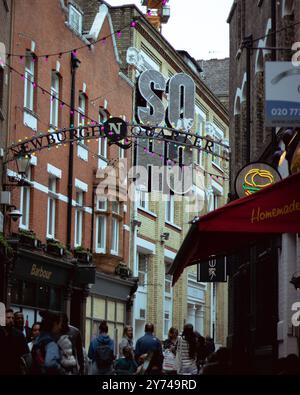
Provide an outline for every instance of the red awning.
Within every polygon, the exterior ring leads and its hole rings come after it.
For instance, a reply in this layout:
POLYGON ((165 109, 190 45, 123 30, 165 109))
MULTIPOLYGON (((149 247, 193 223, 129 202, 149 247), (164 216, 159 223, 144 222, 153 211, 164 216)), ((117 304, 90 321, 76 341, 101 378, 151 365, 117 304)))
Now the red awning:
POLYGON ((258 239, 267 235, 285 233, 300 233, 300 172, 283 180, 256 193, 244 198, 236 200, 200 218, 196 223, 192 225, 169 271, 173 276, 173 286, 185 268, 197 263, 202 260, 207 260, 214 255, 227 255, 248 244, 258 239))

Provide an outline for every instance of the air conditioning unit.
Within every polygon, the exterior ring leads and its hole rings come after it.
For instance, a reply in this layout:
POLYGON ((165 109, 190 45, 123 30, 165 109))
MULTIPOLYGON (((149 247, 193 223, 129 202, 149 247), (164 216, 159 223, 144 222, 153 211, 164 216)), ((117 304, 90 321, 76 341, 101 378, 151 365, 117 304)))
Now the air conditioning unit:
POLYGON ((11 192, 9 191, 1 191, 0 194, 0 204, 5 205, 10 205, 11 203, 11 192))

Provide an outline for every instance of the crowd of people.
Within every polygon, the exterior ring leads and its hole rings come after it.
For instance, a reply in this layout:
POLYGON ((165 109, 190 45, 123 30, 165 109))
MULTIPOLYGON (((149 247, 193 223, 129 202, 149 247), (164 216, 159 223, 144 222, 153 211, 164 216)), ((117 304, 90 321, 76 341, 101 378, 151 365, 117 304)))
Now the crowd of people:
MULTIPOLYGON (((35 322, 30 330, 28 326, 24 326, 24 317, 21 311, 15 312, 11 309, 6 309, 6 327, 0 327, 0 374, 5 375, 168 375, 222 375, 234 373, 230 363, 229 349, 221 347, 216 351, 213 339, 208 336, 205 338, 195 331, 191 324, 185 324, 181 335, 176 327, 169 328, 168 338, 162 341, 155 336, 155 329, 153 324, 149 323, 145 324, 145 334, 134 342, 133 335, 133 328, 125 325, 122 340, 116 345, 108 333, 108 324, 104 320, 100 322, 98 336, 93 338, 86 354, 79 329, 69 324, 67 315, 46 311, 40 312, 41 322, 35 322)), ((276 369, 276 374, 299 374, 300 370, 299 358, 294 354, 279 360, 276 369)))

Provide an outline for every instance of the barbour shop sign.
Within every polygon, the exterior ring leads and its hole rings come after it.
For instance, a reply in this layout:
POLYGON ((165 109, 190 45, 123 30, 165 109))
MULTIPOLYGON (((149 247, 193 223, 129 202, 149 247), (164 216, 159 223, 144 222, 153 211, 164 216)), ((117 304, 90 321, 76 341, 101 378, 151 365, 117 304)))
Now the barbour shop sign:
POLYGON ((45 270, 42 266, 38 266, 35 264, 33 264, 31 268, 31 273, 30 271, 31 276, 33 276, 44 279, 50 280, 53 272, 45 270))

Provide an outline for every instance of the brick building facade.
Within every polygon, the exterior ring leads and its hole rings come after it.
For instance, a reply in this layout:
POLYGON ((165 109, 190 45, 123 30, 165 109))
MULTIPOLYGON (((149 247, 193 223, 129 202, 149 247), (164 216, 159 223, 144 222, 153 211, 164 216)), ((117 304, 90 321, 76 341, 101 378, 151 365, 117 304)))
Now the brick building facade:
MULTIPOLYGON (((72 143, 60 144, 37 152, 32 156, 26 186, 12 189, 12 202, 23 214, 18 223, 6 222, 6 234, 20 240, 16 252, 16 262, 10 285, 10 304, 23 308, 31 323, 37 316, 38 308, 48 308, 67 311, 72 323, 86 332, 87 346, 92 335, 97 333, 97 323, 104 318, 108 320, 110 334, 117 339, 121 336, 124 323, 130 319, 130 304, 127 297, 136 284, 129 278, 122 279, 114 272, 119 264, 129 265, 129 231, 130 205, 119 201, 100 201, 95 189, 101 180, 99 170, 113 161, 116 168, 118 158, 124 157, 131 161, 130 149, 125 152, 115 145, 109 145, 106 137, 96 139, 90 138, 72 143), (52 280, 42 284, 39 291, 36 278, 41 279, 41 272, 32 270, 32 262, 40 269, 49 271, 52 280), (38 239, 44 247, 30 249, 20 242, 27 237, 38 239), (85 252, 75 263, 73 256, 78 257, 82 249, 92 251, 94 267, 90 263, 85 252), (66 253, 61 257, 52 258, 49 251, 56 250, 59 255, 61 246, 66 253), (69 179, 71 147, 73 151, 73 176, 69 179), (71 202, 71 216, 68 223, 68 202, 71 202), (42 298, 41 291, 49 295, 49 299, 42 298)), ((131 119, 132 87, 120 73, 118 53, 116 49, 116 37, 107 9, 98 9, 91 23, 91 14, 87 20, 79 2, 43 1, 18 2, 14 10, 14 22, 12 51, 11 64, 16 71, 11 73, 10 130, 10 144, 21 140, 25 142, 40 133, 52 132, 57 129, 87 125, 92 122, 103 122, 111 116, 131 119), (72 80, 71 58, 79 60, 72 80), (72 94, 74 98, 74 111, 72 107, 72 94), (71 49, 84 47, 76 51, 71 49), (98 40, 105 37, 102 43, 98 40)), ((7 164, 7 175, 14 175, 16 170, 14 161, 7 164)))
MULTIPOLYGON (((7 67, 6 68, 5 63, 10 61, 5 57, 6 53, 10 51, 11 37, 12 9, 12 1, 0 1, 0 151, 0 195, 3 188, 3 172, 2 174, 4 155, 4 150, 6 146, 9 131, 8 124, 9 114, 8 110, 9 94, 9 84, 10 74, 7 67)), ((0 298, 4 298, 4 287, 5 289, 4 280, 4 258, 2 253, 0 252, 1 261, 0 268, 0 298)), ((0 232, 3 232, 5 209, 3 205, 5 196, 4 198, 3 194, 0 198, 0 232)))
MULTIPOLYGON (((287 163, 279 166, 275 153, 280 147, 284 147, 285 128, 271 128, 265 126, 264 117, 265 88, 264 83, 266 61, 290 61, 293 53, 290 49, 293 43, 299 41, 299 26, 294 24, 300 17, 300 2, 287 0, 250 2, 242 0, 234 0, 228 19, 230 26, 230 138, 232 151, 231 172, 231 197, 235 198, 234 181, 237 173, 245 164, 255 161, 263 161, 277 167, 283 178, 290 174, 287 163), (247 43, 251 48, 247 50, 247 43)), ((292 304, 297 301, 297 294, 289 282, 294 272, 299 271, 299 241, 296 235, 284 235, 275 238, 262 240, 247 249, 237 252, 231 263, 231 277, 229 291, 229 332, 228 343, 233 351, 233 358, 244 369, 269 373, 274 372, 276 359, 292 353, 299 354, 297 330, 291 326, 292 304)))

